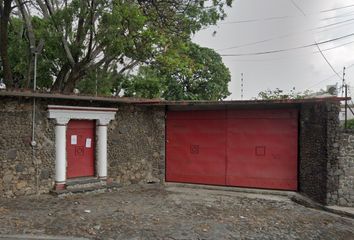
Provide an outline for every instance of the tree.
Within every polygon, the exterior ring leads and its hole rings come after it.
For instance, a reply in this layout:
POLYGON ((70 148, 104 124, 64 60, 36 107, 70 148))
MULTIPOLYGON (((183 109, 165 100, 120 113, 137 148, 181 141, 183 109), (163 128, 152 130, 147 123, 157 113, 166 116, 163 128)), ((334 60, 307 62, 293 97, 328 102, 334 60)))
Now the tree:
POLYGON ((158 70, 151 66, 141 66, 137 75, 133 75, 126 78, 124 83, 123 83, 122 87, 125 96, 133 97, 150 98, 161 98, 166 90, 166 81, 165 76, 159 74, 158 70))
POLYGON ((167 51, 156 58, 156 62, 149 66, 145 66, 141 67, 137 75, 130 78, 124 86, 125 94, 129 96, 146 97, 161 97, 170 100, 198 100, 202 99, 207 100, 219 100, 225 98, 230 94, 228 90, 228 84, 231 79, 230 73, 227 67, 223 64, 222 59, 214 50, 201 47, 191 42, 186 43, 180 43, 171 48, 167 51))
MULTIPOLYGON (((33 50, 30 49, 27 32, 24 21, 20 18, 14 16, 11 20, 8 31, 9 45, 7 49, 12 72, 14 87, 29 88, 32 80, 33 80, 33 56, 34 58, 33 50)), ((53 61, 52 61, 54 54, 50 46, 47 46, 46 50, 42 53, 40 58, 38 58, 37 71, 37 85, 41 87, 50 88, 52 85, 53 68, 52 70, 53 61)), ((33 17, 32 24, 36 30, 34 32, 35 36, 41 35, 46 26, 44 24, 43 20, 37 17, 33 17)))
MULTIPOLYGON (((89 82, 94 73, 97 78, 109 78, 117 85, 113 88, 119 89, 122 85, 121 79, 129 72, 142 65, 149 65, 155 62, 156 58, 168 50, 176 39, 186 42, 190 41, 190 35, 205 26, 212 24, 225 17, 224 6, 231 6, 232 0, 216 0, 212 1, 200 0, 178 0, 174 1, 156 0, 66 0, 40 0, 32 1, 16 0, 16 7, 26 30, 24 39, 27 43, 28 49, 26 54, 28 63, 21 86, 28 87, 31 79, 33 68, 33 49, 41 38, 46 42, 41 59, 47 59, 47 68, 50 69, 51 77, 47 80, 50 84, 53 91, 69 93, 82 82, 89 82)), ((3 32, 7 34, 7 26, 11 10, 8 15, 2 13, 10 7, 12 1, 6 0, 0 0, 1 5, 5 4, 1 11, 1 53, 4 79, 11 80, 11 70, 17 66, 11 66, 5 51, 9 48, 6 44, 7 37, 3 32)), ((12 19, 17 17, 13 14, 12 19)))
POLYGON ((24 24, 26 27, 26 34, 28 41, 28 57, 27 72, 24 84, 23 84, 25 88, 29 88, 33 74, 34 68, 34 56, 36 48, 36 42, 34 30, 32 25, 32 21, 31 16, 25 4, 22 0, 16 0, 17 5, 22 17, 24 24))
POLYGON ((8 88, 13 87, 13 83, 12 74, 8 52, 8 29, 10 18, 10 14, 12 10, 12 0, 0 0, 0 53, 1 61, 2 65, 3 77, 8 88))
POLYGON ((276 100, 295 99, 300 99, 304 98, 312 93, 311 91, 307 90, 303 92, 295 92, 295 87, 287 93, 282 90, 278 88, 277 88, 274 90, 266 89, 268 90, 262 91, 260 92, 257 99, 266 100, 276 100))

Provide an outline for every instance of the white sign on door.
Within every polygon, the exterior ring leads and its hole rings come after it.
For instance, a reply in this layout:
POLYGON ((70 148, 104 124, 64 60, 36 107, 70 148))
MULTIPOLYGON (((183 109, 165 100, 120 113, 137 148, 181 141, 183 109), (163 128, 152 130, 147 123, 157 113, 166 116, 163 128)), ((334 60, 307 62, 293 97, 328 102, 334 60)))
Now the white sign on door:
POLYGON ((71 135, 71 143, 72 145, 76 145, 77 143, 77 135, 71 135))
POLYGON ((92 142, 91 138, 87 138, 86 141, 86 148, 91 148, 91 144, 92 142))

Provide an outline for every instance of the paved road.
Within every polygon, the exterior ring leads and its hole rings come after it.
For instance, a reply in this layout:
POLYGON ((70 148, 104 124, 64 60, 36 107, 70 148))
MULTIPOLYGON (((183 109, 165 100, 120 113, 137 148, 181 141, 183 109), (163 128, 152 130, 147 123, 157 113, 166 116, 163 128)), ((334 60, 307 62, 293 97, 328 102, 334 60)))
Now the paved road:
POLYGON ((292 202, 285 197, 267 196, 201 189, 194 189, 173 187, 165 188, 153 185, 146 186, 135 186, 125 187, 111 193, 83 194, 59 198, 46 195, 35 197, 23 197, 15 199, 0 199, 0 234, 26 234, 60 236, 72 236, 93 239, 254 239, 354 239, 354 220, 328 213, 307 208, 292 202))
POLYGON ((7 234, 3 234, 5 235, 0 235, 0 240, 88 240, 88 238, 81 238, 62 236, 56 236, 42 235, 24 234, 13 234, 15 235, 7 234))

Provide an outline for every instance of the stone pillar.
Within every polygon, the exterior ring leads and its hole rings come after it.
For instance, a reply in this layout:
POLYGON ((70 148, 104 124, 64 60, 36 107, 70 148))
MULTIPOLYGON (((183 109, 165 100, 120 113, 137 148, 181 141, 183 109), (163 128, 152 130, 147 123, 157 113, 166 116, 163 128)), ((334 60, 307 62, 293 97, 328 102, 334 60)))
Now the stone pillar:
POLYGON ((109 122, 109 120, 105 121, 100 119, 99 121, 98 119, 97 134, 97 148, 96 146, 97 152, 97 163, 96 167, 98 178, 102 179, 106 179, 107 177, 107 126, 109 122))
POLYGON ((55 127, 55 147, 56 151, 55 164, 55 189, 58 190, 63 189, 65 188, 66 178, 66 133, 67 124, 69 120, 67 119, 57 119, 57 121, 55 127))

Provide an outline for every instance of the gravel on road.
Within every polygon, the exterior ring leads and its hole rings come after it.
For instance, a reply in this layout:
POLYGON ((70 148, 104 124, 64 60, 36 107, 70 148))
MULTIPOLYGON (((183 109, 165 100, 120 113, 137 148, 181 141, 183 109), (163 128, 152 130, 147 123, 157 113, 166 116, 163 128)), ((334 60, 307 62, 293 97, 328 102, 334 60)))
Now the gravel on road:
POLYGON ((354 220, 325 212, 307 208, 292 202, 285 197, 274 197, 235 193, 227 191, 222 191, 190 188, 166 187, 159 185, 130 185, 111 192, 69 195, 64 197, 56 197, 48 195, 21 197, 13 199, 0 199, 0 234, 30 234, 83 237, 91 239, 202 239, 326 239, 330 240, 339 239, 347 240, 354 239, 354 220))

